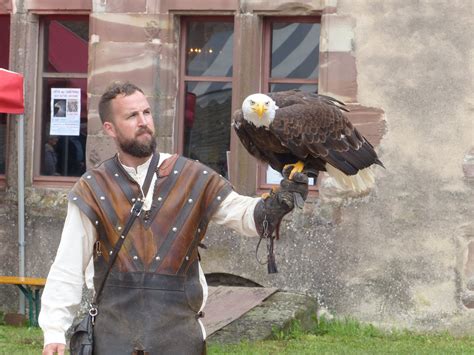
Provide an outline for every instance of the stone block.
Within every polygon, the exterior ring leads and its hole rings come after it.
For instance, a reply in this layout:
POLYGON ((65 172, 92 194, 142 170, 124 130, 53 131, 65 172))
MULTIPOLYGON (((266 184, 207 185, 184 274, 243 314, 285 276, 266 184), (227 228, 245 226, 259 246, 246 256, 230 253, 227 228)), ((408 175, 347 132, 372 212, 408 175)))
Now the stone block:
POLYGON ((168 16, 136 14, 122 14, 124 13, 113 14, 107 13, 105 14, 96 13, 91 15, 90 21, 91 27, 91 35, 95 35, 96 41, 103 42, 150 42, 163 41, 162 34, 168 32, 161 30, 168 28, 168 16))
POLYGON ((25 315, 16 313, 9 313, 5 314, 4 319, 6 325, 21 327, 26 326, 28 322, 25 315))
POLYGON ((159 91, 159 69, 160 61, 159 57, 161 45, 149 43, 128 43, 102 42, 91 46, 90 55, 90 76, 89 87, 92 95, 102 95, 108 85, 114 80, 129 81, 139 83, 145 94, 153 96, 157 95, 159 91))

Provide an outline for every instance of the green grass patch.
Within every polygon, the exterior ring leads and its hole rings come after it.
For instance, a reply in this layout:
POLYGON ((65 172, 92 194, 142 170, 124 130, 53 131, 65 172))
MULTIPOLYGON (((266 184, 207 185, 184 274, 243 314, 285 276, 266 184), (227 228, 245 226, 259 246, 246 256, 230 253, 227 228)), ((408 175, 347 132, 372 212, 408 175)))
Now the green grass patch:
POLYGON ((37 355, 41 353, 43 346, 43 337, 41 329, 36 327, 17 327, 2 325, 0 327, 0 354, 17 354, 26 355, 33 354, 37 355))
POLYGON ((299 321, 294 321, 283 331, 274 331, 274 339, 255 342, 244 342, 234 345, 213 345, 209 347, 209 354, 256 354, 260 355, 275 354, 417 354, 474 354, 474 336, 456 338, 446 333, 438 334, 426 334, 407 331, 384 331, 370 324, 364 324, 352 319, 346 319, 329 321, 321 318, 311 330, 304 330, 299 321))
MULTIPOLYGON (((344 319, 329 321, 322 318, 307 331, 298 321, 293 321, 284 331, 274 330, 274 339, 255 342, 248 342, 244 341, 239 344, 222 346, 215 344, 209 346, 209 354, 250 354, 254 355, 287 354, 404 354, 441 354, 474 354, 474 336, 464 337, 454 337, 446 333, 436 334, 430 334, 396 330, 390 331, 384 331, 370 324, 364 324, 352 319, 344 319)), ((18 354, 25 355, 41 353, 43 339, 41 330, 37 328, 15 327, 0 325, 0 354, 18 354)))

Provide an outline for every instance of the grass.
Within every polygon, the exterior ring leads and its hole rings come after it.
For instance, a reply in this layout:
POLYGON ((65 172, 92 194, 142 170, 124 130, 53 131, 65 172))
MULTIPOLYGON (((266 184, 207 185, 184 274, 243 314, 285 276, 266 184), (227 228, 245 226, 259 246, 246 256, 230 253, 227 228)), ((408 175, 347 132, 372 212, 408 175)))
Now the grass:
POLYGON ((255 354, 259 355, 276 354, 431 354, 474 354, 474 336, 457 338, 446 333, 438 334, 425 334, 408 331, 394 331, 386 332, 368 324, 364 324, 352 319, 346 319, 330 321, 321 318, 310 331, 304 331, 298 321, 293 321, 286 331, 274 331, 274 339, 255 342, 245 342, 235 345, 212 345, 209 349, 209 354, 255 354))
MULTIPOLYGON (((209 354, 254 354, 258 355, 281 354, 428 354, 474 354, 474 336, 456 338, 446 333, 438 334, 426 334, 407 331, 393 331, 387 332, 368 324, 364 324, 352 319, 346 319, 330 321, 321 318, 309 331, 304 330, 298 321, 293 321, 287 330, 274 330, 274 339, 255 342, 243 342, 239 344, 222 346, 215 344, 209 346, 209 354)), ((15 327, 0 325, 0 354, 40 354, 42 347, 42 334, 40 328, 15 327)))
POLYGON ((9 354, 28 355, 33 354, 37 355, 41 353, 43 346, 43 336, 40 328, 30 327, 17 327, 2 325, 0 325, 0 355, 9 354))

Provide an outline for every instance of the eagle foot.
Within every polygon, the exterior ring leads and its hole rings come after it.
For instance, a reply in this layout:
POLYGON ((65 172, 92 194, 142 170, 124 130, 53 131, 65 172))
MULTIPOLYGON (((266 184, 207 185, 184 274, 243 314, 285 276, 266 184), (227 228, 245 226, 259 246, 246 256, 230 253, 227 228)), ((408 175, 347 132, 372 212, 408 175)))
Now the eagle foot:
POLYGON ((303 172, 304 168, 304 162, 300 161, 297 162, 293 164, 287 164, 283 167, 282 174, 284 176, 288 176, 288 179, 292 180, 294 174, 298 172, 299 173, 303 172), (288 171, 291 167, 291 171, 289 173, 289 177, 288 175, 288 171))

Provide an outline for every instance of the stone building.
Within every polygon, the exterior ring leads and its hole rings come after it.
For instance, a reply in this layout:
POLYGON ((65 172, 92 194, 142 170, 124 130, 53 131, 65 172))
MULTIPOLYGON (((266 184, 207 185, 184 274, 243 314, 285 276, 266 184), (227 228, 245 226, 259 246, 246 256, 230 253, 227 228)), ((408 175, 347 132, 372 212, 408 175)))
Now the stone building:
MULTIPOLYGON (((296 88, 330 95, 346 102, 350 110, 349 117, 376 148, 387 169, 376 169, 376 188, 364 196, 342 194, 323 176, 315 184, 305 208, 286 219, 275 252, 280 273, 271 275, 254 258, 257 239, 247 238, 213 225, 209 228, 201 260, 209 279, 233 283, 238 277, 263 285, 315 295, 321 306, 338 315, 349 315, 382 325, 470 332, 474 331, 474 129, 472 117, 473 67, 473 6, 471 1, 421 0, 355 0, 271 0, 135 0, 0 0, 0 66, 25 74, 25 129, 26 276, 46 277, 60 239, 61 228, 65 216, 67 191, 86 168, 113 154, 113 143, 102 132, 97 110, 98 98, 111 80, 130 80, 142 87, 152 105, 160 151, 176 152, 201 160, 228 177, 240 193, 255 195, 269 189, 279 178, 248 155, 231 129, 231 115, 248 93, 296 88), (60 119, 57 89, 80 89, 67 111, 77 113, 68 125, 60 119), (48 153, 54 154, 53 170, 48 169, 48 153)), ((17 145, 16 116, 0 115, 0 274, 17 276, 19 264, 17 234, 17 145)), ((6 312, 18 309, 16 289, 5 284, 0 287, 0 309, 6 312)))

